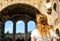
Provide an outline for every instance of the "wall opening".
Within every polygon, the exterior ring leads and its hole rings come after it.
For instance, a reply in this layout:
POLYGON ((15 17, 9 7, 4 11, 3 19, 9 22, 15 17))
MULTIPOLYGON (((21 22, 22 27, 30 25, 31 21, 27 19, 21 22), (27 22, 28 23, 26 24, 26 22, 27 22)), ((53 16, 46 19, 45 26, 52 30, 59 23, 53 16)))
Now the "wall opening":
POLYGON ((13 22, 10 20, 9 20, 5 22, 5 26, 4 33, 7 34, 12 34, 13 32, 13 22))

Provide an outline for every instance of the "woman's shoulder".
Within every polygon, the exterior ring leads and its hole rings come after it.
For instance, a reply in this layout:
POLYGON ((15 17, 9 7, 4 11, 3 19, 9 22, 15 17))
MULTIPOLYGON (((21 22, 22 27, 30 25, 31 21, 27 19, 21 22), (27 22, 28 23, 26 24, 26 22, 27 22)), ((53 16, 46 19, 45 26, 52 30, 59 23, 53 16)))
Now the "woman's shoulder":
POLYGON ((31 33, 31 37, 35 37, 37 32, 37 29, 34 29, 31 33))
POLYGON ((31 32, 33 33, 37 32, 37 29, 35 29, 31 32))

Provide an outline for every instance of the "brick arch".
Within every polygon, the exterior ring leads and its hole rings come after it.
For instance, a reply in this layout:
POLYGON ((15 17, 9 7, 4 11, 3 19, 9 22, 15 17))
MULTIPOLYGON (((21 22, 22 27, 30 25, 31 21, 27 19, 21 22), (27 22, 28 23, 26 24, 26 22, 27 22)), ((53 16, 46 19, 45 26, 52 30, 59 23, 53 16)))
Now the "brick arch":
POLYGON ((1 15, 4 16, 9 15, 9 17, 11 17, 15 15, 15 14, 19 14, 17 15, 22 14, 22 16, 25 15, 31 16, 34 20, 36 18, 36 14, 39 14, 40 12, 37 8, 29 4, 21 3, 15 3, 17 4, 12 4, 8 6, 1 10, 1 15))
MULTIPOLYGON (((1 14, 3 21, 4 22, 8 20, 9 18, 9 20, 12 19, 14 21, 20 20, 24 20, 24 22, 27 22, 29 20, 34 20, 34 22, 36 18, 36 14, 40 14, 40 11, 38 9, 31 5, 23 3, 15 3, 17 4, 12 4, 8 6, 1 10, 0 14, 1 14), (27 19, 28 19, 28 20, 27 21, 27 19)), ((13 38, 15 41, 15 29, 14 27, 14 32, 13 30, 14 33, 13 38)), ((27 33, 27 28, 26 26, 25 33, 27 33)), ((26 37, 25 41, 27 39, 26 37)), ((15 24, 14 26, 15 27, 15 24)))

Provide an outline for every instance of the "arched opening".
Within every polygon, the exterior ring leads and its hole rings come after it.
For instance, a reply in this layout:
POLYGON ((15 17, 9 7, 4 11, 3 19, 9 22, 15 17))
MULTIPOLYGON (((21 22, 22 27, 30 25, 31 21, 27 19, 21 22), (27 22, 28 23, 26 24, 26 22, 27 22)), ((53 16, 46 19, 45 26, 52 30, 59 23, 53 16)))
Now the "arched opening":
POLYGON ((5 27, 4 32, 5 34, 9 34, 13 33, 13 22, 10 20, 9 20, 5 22, 5 27))
POLYGON ((17 20, 16 27, 16 33, 25 33, 25 25, 24 21, 20 21, 22 20, 18 21, 17 20))
POLYGON ((17 21, 16 24, 16 37, 15 35, 16 39, 19 37, 26 37, 24 36, 25 32, 25 25, 24 21, 20 20, 21 21, 17 21))
POLYGON ((30 37, 32 30, 34 30, 36 28, 36 24, 35 21, 31 20, 27 22, 29 23, 27 24, 28 28, 28 36, 30 37))
POLYGON ((4 33, 6 37, 11 37, 9 38, 14 37, 9 35, 13 34, 13 22, 10 20, 9 20, 5 22, 4 33))
POLYGON ((16 14, 19 14, 31 16, 32 19, 35 19, 36 18, 36 14, 39 14, 40 12, 37 8, 29 4, 23 3, 15 3, 17 4, 12 4, 3 9, 2 9, 1 13, 3 17, 4 16, 8 15, 13 18, 16 14), (32 16, 32 14, 33 14, 33 15, 32 16))
POLYGON ((31 19, 28 23, 28 32, 29 32, 35 29, 36 27, 36 23, 33 21, 31 19))
POLYGON ((23 37, 19 37, 15 40, 18 41, 25 41, 23 37))

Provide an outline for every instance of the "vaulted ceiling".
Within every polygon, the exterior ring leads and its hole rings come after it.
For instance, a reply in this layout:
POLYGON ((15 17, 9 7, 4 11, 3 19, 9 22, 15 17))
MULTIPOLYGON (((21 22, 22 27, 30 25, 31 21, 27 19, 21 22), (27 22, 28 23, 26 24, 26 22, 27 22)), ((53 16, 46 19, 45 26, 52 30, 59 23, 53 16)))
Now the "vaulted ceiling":
POLYGON ((38 9, 31 5, 23 3, 15 3, 17 4, 12 4, 8 6, 1 10, 0 15, 1 15, 3 20, 11 19, 18 20, 20 19, 25 20, 29 19, 30 21, 30 19, 35 20, 36 16, 36 14, 39 14, 40 13, 38 9))

